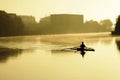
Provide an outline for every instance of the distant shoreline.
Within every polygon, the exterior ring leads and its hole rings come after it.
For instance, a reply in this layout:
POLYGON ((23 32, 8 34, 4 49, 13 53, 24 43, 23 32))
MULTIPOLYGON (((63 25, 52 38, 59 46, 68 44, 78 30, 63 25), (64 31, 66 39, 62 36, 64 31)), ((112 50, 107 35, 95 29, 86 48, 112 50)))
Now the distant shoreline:
POLYGON ((111 32, 89 32, 87 33, 66 33, 54 34, 39 34, 27 35, 21 35, 9 36, 0 36, 0 38, 3 37, 15 37, 22 36, 20 37, 25 36, 39 36, 37 35, 44 36, 50 36, 50 35, 54 36, 58 36, 59 34, 59 36, 64 35, 70 36, 69 35, 71 36, 72 34, 72 36, 77 35, 82 35, 80 36, 89 35, 89 36, 96 35, 112 35, 111 32))

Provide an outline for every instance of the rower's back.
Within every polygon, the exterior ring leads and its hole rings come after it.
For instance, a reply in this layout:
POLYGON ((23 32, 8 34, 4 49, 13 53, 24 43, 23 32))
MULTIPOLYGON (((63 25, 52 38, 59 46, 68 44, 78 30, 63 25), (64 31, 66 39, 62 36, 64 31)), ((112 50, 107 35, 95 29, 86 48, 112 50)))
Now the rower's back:
POLYGON ((82 44, 79 46, 84 49, 84 47, 86 47, 84 43, 83 41, 82 44))

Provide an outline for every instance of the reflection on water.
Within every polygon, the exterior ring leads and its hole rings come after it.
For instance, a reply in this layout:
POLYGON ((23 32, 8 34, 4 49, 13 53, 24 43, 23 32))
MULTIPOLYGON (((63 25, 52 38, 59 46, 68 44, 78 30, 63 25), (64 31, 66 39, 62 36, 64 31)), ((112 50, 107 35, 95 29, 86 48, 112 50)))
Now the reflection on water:
POLYGON ((120 53, 120 37, 116 37, 115 42, 118 50, 120 53))
POLYGON ((85 51, 81 51, 80 53, 82 56, 83 58, 86 52, 85 51))
POLYGON ((116 40, 115 41, 118 49, 120 52, 120 38, 116 38, 116 40))
POLYGON ((29 53, 30 51, 30 53, 34 51, 34 50, 37 45, 36 44, 36 40, 40 38, 39 37, 37 38, 33 36, 29 36, 25 37, 26 36, 21 36, 17 37, 18 36, 14 37, 1 37, 0 40, 0 62, 3 62, 1 63, 6 62, 9 60, 9 59, 14 57, 15 58, 19 57, 22 53, 29 53))
POLYGON ((66 48, 62 48, 64 49, 59 49, 51 50, 51 54, 54 55, 59 54, 57 55, 64 54, 62 55, 73 53, 80 53, 82 56, 83 58, 86 53, 85 51, 79 51, 70 49, 66 50, 66 48))
POLYGON ((2 47, 0 47, 0 62, 6 62, 9 58, 10 57, 16 57, 20 55, 22 51, 22 49, 14 49, 2 47))
POLYGON ((117 55, 120 53, 119 48, 120 50, 120 37, 112 37, 109 35, 102 35, 102 36, 94 34, 90 36, 84 35, 76 35, 70 34, 68 35, 59 35, 33 36, 29 36, 9 37, 4 37, 0 38, 0 73, 0 80, 119 80, 120 78, 119 76, 120 72, 120 55, 117 55), (78 46, 83 40, 86 44, 86 46, 90 47, 95 49, 95 52, 89 52, 83 53, 71 51, 64 52, 66 51, 59 51, 55 49, 61 49, 67 47, 71 47, 78 46), (81 57, 81 53, 85 57, 83 58, 81 57))
POLYGON ((12 48, 0 47, 0 63, 5 63, 6 62, 11 58, 15 58, 19 57, 22 53, 29 53, 34 52, 34 49, 22 49, 16 48, 14 49, 12 48))

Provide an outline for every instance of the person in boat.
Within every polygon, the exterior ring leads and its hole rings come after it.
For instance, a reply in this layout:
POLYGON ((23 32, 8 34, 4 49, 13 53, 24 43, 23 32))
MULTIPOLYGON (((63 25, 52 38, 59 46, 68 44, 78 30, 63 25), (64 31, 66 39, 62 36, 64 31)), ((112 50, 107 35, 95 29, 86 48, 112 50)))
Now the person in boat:
POLYGON ((80 49, 81 53, 80 53, 82 56, 83 58, 85 54, 85 47, 86 47, 83 41, 81 45, 80 43, 80 49))
POLYGON ((83 52, 85 48, 86 47, 83 41, 82 44, 81 43, 80 47, 82 50, 83 52))

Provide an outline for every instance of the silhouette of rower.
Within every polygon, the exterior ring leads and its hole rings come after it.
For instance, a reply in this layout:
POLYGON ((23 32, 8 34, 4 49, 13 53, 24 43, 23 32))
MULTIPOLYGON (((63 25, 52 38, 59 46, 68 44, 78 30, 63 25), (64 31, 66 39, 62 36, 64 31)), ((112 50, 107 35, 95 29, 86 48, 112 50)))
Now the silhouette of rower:
POLYGON ((81 45, 80 44, 81 51, 80 55, 81 53, 82 56, 83 58, 85 54, 84 48, 85 49, 86 46, 85 45, 83 41, 81 45))
POLYGON ((85 46, 86 47, 83 41, 82 44, 80 46, 83 51, 84 51, 85 46))

